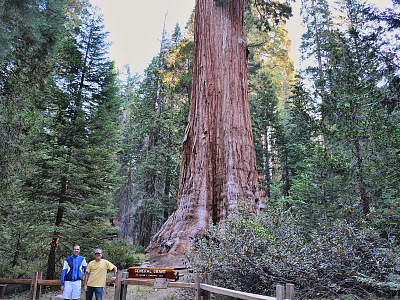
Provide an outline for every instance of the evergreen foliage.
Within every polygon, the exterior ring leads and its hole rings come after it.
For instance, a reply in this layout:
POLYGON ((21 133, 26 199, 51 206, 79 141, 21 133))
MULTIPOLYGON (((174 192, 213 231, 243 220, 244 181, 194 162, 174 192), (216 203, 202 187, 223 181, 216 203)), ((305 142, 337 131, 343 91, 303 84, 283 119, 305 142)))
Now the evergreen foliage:
POLYGON ((118 213, 119 219, 119 228, 120 234, 124 239, 128 241, 132 234, 133 212, 134 208, 133 201, 133 193, 134 189, 133 172, 134 165, 133 140, 134 120, 131 116, 131 103, 135 96, 135 91, 138 87, 139 80, 139 76, 131 74, 129 66, 126 66, 126 81, 121 88, 121 94, 123 109, 123 116, 120 133, 120 149, 117 154, 117 158, 120 165, 118 173, 119 179, 118 189, 114 195, 114 200, 115 206, 119 209, 118 213))
MULTIPOLYGON (((355 1, 343 2, 342 11, 347 12, 343 19, 347 25, 344 31, 337 29, 329 31, 323 58, 324 85, 315 85, 315 92, 322 100, 320 104, 321 120, 320 132, 323 137, 323 147, 313 159, 306 173, 325 174, 321 178, 316 177, 317 182, 326 182, 325 188, 321 186, 312 192, 319 203, 325 203, 324 207, 317 213, 322 216, 326 214, 327 204, 331 207, 331 211, 351 210, 362 213, 367 220, 377 211, 381 211, 389 208, 393 202, 397 203, 396 197, 393 193, 393 184, 396 180, 393 171, 397 158, 393 155, 398 147, 396 130, 398 122, 396 110, 387 109, 381 100, 390 98, 391 92, 390 82, 398 77, 393 73, 382 74, 382 70, 393 70, 391 63, 385 63, 378 49, 384 49, 380 34, 369 34, 367 26, 375 26, 362 21, 367 19, 363 14, 364 8, 355 1), (386 197, 387 193, 395 197, 388 201, 386 197), (329 167, 330 162, 334 162, 335 166, 329 167), (341 184, 337 186, 339 177, 341 184), (327 162, 319 165, 323 161, 327 162)), ((304 185, 310 178, 303 173, 298 180, 292 197, 311 199, 311 190, 304 185), (308 195, 297 194, 300 181, 303 191, 307 191, 308 195)), ((312 72, 317 69, 308 69, 312 72)))
POLYGON ((102 237, 98 226, 103 227, 112 216, 110 202, 112 187, 116 182, 115 173, 116 169, 115 156, 117 141, 117 132, 119 128, 120 100, 117 96, 116 77, 113 64, 104 55, 107 48, 101 18, 88 10, 82 16, 82 23, 76 36, 65 41, 60 53, 59 72, 55 82, 52 105, 47 108, 47 117, 42 140, 37 144, 42 155, 35 163, 41 182, 36 182, 35 178, 27 177, 27 185, 34 192, 28 196, 48 205, 53 202, 54 207, 51 211, 56 212, 54 220, 54 236, 49 257, 47 278, 53 277, 52 272, 55 268, 56 256, 58 239, 63 238, 64 243, 73 244, 76 237, 91 228, 96 230, 100 235, 91 235, 81 246, 96 247, 95 240, 102 237))
POLYGON ((131 89, 127 103, 127 122, 124 126, 123 139, 128 142, 123 146, 124 152, 129 153, 122 167, 123 170, 129 170, 122 184, 125 189, 130 188, 129 197, 124 198, 125 207, 133 207, 129 212, 131 230, 128 235, 142 247, 147 247, 153 234, 159 229, 173 211, 175 205, 178 186, 179 167, 182 137, 187 120, 187 112, 191 81, 190 59, 192 52, 192 41, 182 36, 179 26, 177 26, 169 40, 164 32, 159 55, 154 58, 135 87, 131 89))
POLYGON ((273 192, 274 187, 282 180, 281 173, 277 163, 281 157, 277 148, 282 129, 280 124, 286 116, 287 106, 290 88, 293 78, 293 65, 288 56, 290 45, 287 36, 287 32, 282 26, 277 26, 273 28, 268 32, 261 31, 257 29, 257 25, 258 19, 256 9, 248 11, 246 15, 246 33, 249 43, 248 69, 250 106, 255 147, 257 159, 258 171, 263 178, 260 182, 261 189, 265 191, 265 198, 274 201, 276 193, 273 192))
POLYGON ((399 247, 393 240, 380 236, 380 232, 363 221, 349 221, 338 219, 330 225, 318 224, 312 227, 310 238, 303 236, 302 232, 296 224, 298 216, 279 210, 266 210, 256 217, 246 214, 246 208, 241 207, 229 220, 217 226, 210 225, 203 238, 197 240, 195 247, 196 255, 189 258, 195 272, 211 274, 212 284, 236 290, 266 295, 273 295, 276 284, 294 283, 296 287, 296 298, 305 299, 339 297, 343 295, 351 295, 365 299, 372 293, 388 299, 394 296, 399 289, 398 274, 400 263, 398 255, 399 247))
MULTIPOLYGON (((355 0, 338 1, 339 13, 325 0, 304 0, 302 11, 307 30, 302 39, 303 61, 314 64, 295 76, 289 56, 290 44, 283 22, 291 13, 289 5, 271 1, 248 1, 245 26, 248 48, 248 75, 253 133, 265 209, 259 216, 248 216, 242 208, 222 225, 210 227, 205 236, 196 243, 197 256, 191 257, 192 267, 199 272, 211 272, 213 283, 221 286, 250 292, 271 294, 278 283, 295 282, 297 295, 304 298, 341 297, 346 294, 365 299, 371 294, 388 298, 398 293, 399 251, 399 197, 400 135, 399 104, 398 13, 392 9, 379 10, 355 0)), ((174 209, 178 190, 182 140, 187 121, 191 84, 191 65, 193 46, 193 14, 187 25, 185 35, 177 25, 170 36, 164 31, 159 52, 142 75, 127 73, 126 80, 118 84, 116 70, 108 58, 106 38, 100 16, 84 1, 20 0, 0 2, 0 240, 0 278, 28 276, 35 271, 47 271, 47 278, 55 278, 61 270, 61 263, 75 243, 81 244, 83 254, 90 260, 93 248, 103 247, 108 257, 122 268, 141 263, 139 255, 174 209)), ((216 4, 229 6, 230 0, 222 0, 216 4)))
POLYGON ((292 16, 292 10, 291 6, 288 2, 274 1, 256 0, 252 0, 250 5, 255 8, 259 17, 257 20, 257 25, 260 30, 267 32, 271 30, 278 25, 284 24, 288 18, 292 16))
MULTIPOLYGON (((390 59, 398 50, 395 32, 396 14, 388 9, 383 13, 354 1, 340 1, 340 18, 335 18, 327 1, 304 1, 303 12, 308 30, 303 38, 304 59, 312 59, 317 63, 308 68, 293 84, 292 93, 281 106, 276 105, 276 94, 277 88, 273 89, 273 75, 265 76, 259 81, 256 75, 257 65, 250 60, 249 83, 253 104, 253 127, 256 147, 262 150, 258 140, 262 136, 260 128, 271 126, 273 130, 270 162, 280 182, 276 190, 273 185, 266 201, 266 212, 258 216, 246 216, 243 209, 230 220, 218 227, 213 227, 194 245, 199 256, 191 257, 193 265, 198 272, 209 271, 215 284, 230 288, 267 294, 272 294, 274 284, 293 283, 299 288, 300 297, 311 298, 341 297, 345 295, 366 298, 372 294, 386 298, 392 297, 398 293, 398 207, 399 193, 398 186, 398 123, 398 59, 390 59), (254 101, 262 93, 267 94, 269 111, 278 110, 280 114, 270 114, 263 123, 260 112, 266 103, 254 101), (257 91, 260 81, 265 85, 257 91), (389 26, 383 27, 381 22, 387 22, 389 26), (267 286, 272 290, 257 289, 267 286)), ((270 56, 263 63, 269 64, 274 58, 270 56)))
MULTIPOLYGON (((301 173, 305 166, 305 162, 311 157, 316 144, 314 141, 318 137, 317 129, 318 125, 314 117, 316 109, 311 97, 303 85, 299 76, 293 84, 291 97, 287 100, 287 104, 282 112, 283 117, 277 126, 276 147, 281 176, 280 180, 281 186, 281 192, 277 195, 286 197, 290 195, 292 188, 294 178, 301 173)), ((277 198, 271 200, 269 205, 274 205, 281 202, 277 198)))
MULTIPOLYGON (((19 96, 21 90, 28 91, 22 94, 26 100, 19 103, 24 105, 18 114, 27 122, 32 121, 29 127, 22 128, 23 135, 17 136, 17 149, 22 150, 14 164, 24 166, 1 183, 7 192, 6 182, 15 179, 8 189, 13 191, 2 198, 2 216, 7 221, 1 233, 9 243, 3 247, 2 252, 11 251, 12 255, 6 255, 2 263, 13 267, 12 274, 20 276, 38 269, 47 269, 47 278, 53 278, 60 269, 59 265, 74 244, 79 243, 83 248, 98 247, 99 240, 108 239, 118 232, 107 229, 112 213, 109 199, 115 181, 115 154, 118 138, 120 104, 117 96, 116 75, 113 64, 105 56, 106 51, 105 36, 99 17, 89 11, 90 7, 83 9, 78 17, 81 21, 80 25, 70 30, 64 27, 65 17, 61 6, 59 12, 60 31, 50 32, 51 38, 58 41, 57 46, 44 59, 43 67, 47 74, 37 64, 37 69, 30 69, 29 54, 25 53, 21 60, 10 63, 11 72, 3 85, 5 98, 13 99, 12 89, 19 96), (11 81, 19 68, 25 72, 19 81, 11 81), (35 78, 41 76, 41 84, 35 85, 35 78), (35 116, 35 123, 29 115, 35 116), (23 271, 20 266, 28 266, 23 271), (45 258, 48 254, 47 265, 45 258)), ((47 4, 46 9, 52 9, 52 1, 47 4)), ((10 104, 9 108, 18 109, 18 105, 10 104)), ((38 4, 39 11, 45 7, 38 4)), ((52 50, 45 44, 46 51, 52 50)), ((13 55, 17 55, 18 51, 13 51, 13 55)), ((28 49, 36 54, 35 49, 28 49)))
POLYGON ((42 113, 47 104, 56 52, 64 32, 64 23, 66 19, 63 13, 65 1, 30 1, 1 1, 0 6, 1 16, 0 37, 1 41, 0 58, 0 206, 1 238, 4 242, 0 248, 2 259, 2 271, 19 276, 44 265, 35 259, 42 254, 43 249, 39 241, 43 241, 47 235, 47 229, 34 216, 40 212, 31 200, 26 198, 21 187, 24 175, 33 172, 33 167, 28 160, 32 145, 28 137, 37 131, 42 121, 42 113))

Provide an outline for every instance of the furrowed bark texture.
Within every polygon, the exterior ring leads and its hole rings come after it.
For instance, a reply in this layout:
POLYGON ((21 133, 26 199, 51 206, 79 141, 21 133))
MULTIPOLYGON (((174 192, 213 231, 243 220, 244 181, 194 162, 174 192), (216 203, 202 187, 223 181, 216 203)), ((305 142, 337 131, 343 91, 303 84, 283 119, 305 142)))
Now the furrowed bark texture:
POLYGON ((176 211, 170 217, 154 237, 148 249, 152 257, 165 253, 173 255, 182 255, 184 248, 189 251, 190 241, 195 237, 202 234, 211 222, 216 224, 226 219, 230 212, 240 203, 247 202, 252 213, 258 212, 258 179, 249 108, 247 77, 246 46, 243 29, 243 21, 245 0, 232 0, 228 3, 219 5, 213 0, 197 0, 195 12, 194 50, 191 99, 188 124, 183 143, 183 156, 180 180, 180 186, 176 211))

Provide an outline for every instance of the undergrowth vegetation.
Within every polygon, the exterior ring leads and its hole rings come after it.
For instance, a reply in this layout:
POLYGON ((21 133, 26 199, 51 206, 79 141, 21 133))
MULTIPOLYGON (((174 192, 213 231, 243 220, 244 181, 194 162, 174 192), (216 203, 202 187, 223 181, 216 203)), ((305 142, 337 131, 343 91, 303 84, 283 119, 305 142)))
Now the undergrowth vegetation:
POLYGON ((145 259, 144 248, 128 243, 124 243, 118 242, 120 243, 110 243, 106 244, 104 248, 104 252, 108 260, 112 262, 120 270, 135 266, 139 266, 145 259))
POLYGON ((392 239, 380 237, 378 231, 364 221, 335 220, 330 224, 320 224, 319 228, 306 232, 297 225, 296 216, 290 213, 267 210, 254 217, 245 213, 246 209, 240 209, 225 222, 217 226, 211 226, 204 236, 195 242, 195 255, 189 257, 195 272, 207 272, 211 274, 212 284, 223 287, 265 295, 273 295, 277 284, 293 283, 296 287, 296 299, 338 297, 345 295, 360 299, 366 299, 372 295, 387 298, 397 296, 400 289, 400 278, 398 274, 400 269, 399 248, 392 239))

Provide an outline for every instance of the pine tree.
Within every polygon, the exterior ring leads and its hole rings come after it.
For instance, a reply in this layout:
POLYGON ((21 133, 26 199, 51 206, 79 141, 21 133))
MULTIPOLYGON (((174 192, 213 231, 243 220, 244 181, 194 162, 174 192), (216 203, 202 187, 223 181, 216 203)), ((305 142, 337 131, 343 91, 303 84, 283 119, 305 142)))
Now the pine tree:
POLYGON ((121 96, 123 100, 123 116, 120 133, 120 150, 117 155, 120 166, 119 174, 119 187, 114 196, 116 205, 119 209, 117 214, 119 223, 120 234, 124 239, 128 241, 131 239, 133 230, 133 217, 134 209, 133 196, 135 187, 133 178, 134 176, 135 154, 134 150, 134 131, 135 125, 132 111, 135 105, 133 105, 140 78, 138 74, 132 75, 129 66, 125 66, 126 70, 126 80, 121 87, 121 96))
POLYGON ((163 124, 162 119, 164 113, 163 108, 164 95, 162 90, 163 86, 162 83, 163 69, 158 68, 165 63, 158 61, 164 59, 157 56, 145 71, 144 79, 139 88, 132 113, 135 118, 134 144, 135 162, 134 180, 135 184, 135 198, 138 199, 136 212, 134 232, 135 230, 139 245, 144 246, 148 245, 152 232, 153 222, 157 222, 162 213, 162 193, 158 186, 162 181, 160 176, 162 163, 161 161, 160 152, 164 146, 161 141, 161 133, 163 124))
POLYGON ((51 72, 57 45, 63 31, 63 25, 65 18, 63 13, 64 1, 42 1, 25 0, 21 1, 7 1, 0 4, 1 15, 0 24, 0 77, 0 96, 2 100, 0 104, 0 177, 5 184, 12 176, 24 171, 17 166, 23 166, 22 157, 24 150, 23 138, 26 133, 35 128, 36 120, 40 120, 40 112, 45 106, 51 72))
POLYGON ((303 59, 308 60, 310 64, 305 73, 310 76, 311 81, 315 84, 316 88, 315 90, 321 103, 320 112, 321 117, 324 121, 325 115, 325 111, 330 109, 326 99, 328 91, 326 85, 326 73, 329 68, 328 59, 327 57, 331 50, 332 42, 335 38, 333 35, 334 30, 333 28, 334 24, 330 6, 326 0, 309 0, 302 3, 302 7, 303 21, 307 28, 306 32, 302 37, 302 43, 301 47, 305 50, 305 56, 303 59), (312 59, 317 61, 317 65, 311 63, 312 59))
MULTIPOLYGON (((129 159, 125 161, 123 167, 130 169, 127 179, 131 181, 130 199, 126 199, 125 205, 132 208, 129 213, 132 228, 127 234, 140 245, 146 247, 149 243, 151 237, 174 210, 179 168, 181 138, 184 130, 190 86, 187 81, 189 70, 188 66, 189 62, 188 58, 191 54, 191 43, 184 39, 180 32, 180 28, 176 26, 171 38, 167 38, 167 33, 164 32, 159 55, 155 57, 146 70, 142 80, 130 95, 129 103, 127 103, 127 120, 124 132, 124 153, 128 154, 129 159)), ((128 182, 124 182, 124 186, 128 187, 128 182)))
MULTIPOLYGON (((284 169, 280 167, 284 165, 279 159, 283 157, 279 152, 280 148, 276 148, 276 139, 281 129, 280 120, 286 116, 288 97, 293 78, 293 65, 289 57, 290 42, 287 37, 287 32, 282 25, 276 26, 268 32, 258 30, 255 25, 259 22, 259 17, 255 11, 249 9, 247 13, 246 22, 246 33, 249 51, 248 60, 249 91, 250 97, 250 108, 252 119, 252 124, 257 161, 258 168, 259 172, 264 178, 260 180, 261 188, 265 190, 267 201, 271 200, 271 193, 273 182, 278 183, 280 178, 283 178, 284 169)), ((274 198, 280 198, 281 195, 274 194, 274 198)))
MULTIPOLYGON (((314 205, 313 212, 317 218, 323 215, 328 222, 338 217, 354 218, 359 217, 373 221, 375 215, 385 216, 384 212, 395 206, 397 202, 393 185, 396 172, 393 168, 396 158, 392 156, 398 144, 396 125, 398 121, 395 108, 388 109, 386 99, 393 99, 391 81, 396 79, 396 67, 385 59, 381 51, 387 47, 387 43, 380 39, 382 31, 370 32, 370 28, 376 25, 367 22, 364 6, 356 1, 343 1, 341 11, 345 13, 341 19, 343 25, 331 31, 329 43, 325 47, 325 60, 326 66, 324 80, 324 100, 321 104, 324 108, 323 121, 320 133, 324 136, 322 148, 314 152, 313 162, 307 160, 307 167, 300 176, 293 193, 297 199, 310 201, 307 205, 314 205), (316 186, 316 190, 306 187, 316 186)), ((316 85, 316 94, 322 94, 321 87, 316 85)), ((396 219, 398 216, 391 215, 388 219, 396 219)))
POLYGON ((276 126, 276 139, 275 146, 279 160, 279 166, 281 170, 282 195, 286 197, 290 195, 293 181, 297 175, 301 173, 304 167, 304 161, 310 158, 315 147, 315 140, 318 140, 318 123, 315 119, 317 109, 315 104, 303 84, 299 75, 292 89, 290 98, 288 100, 284 110, 285 116, 281 118, 276 126))
POLYGON ((36 167, 35 171, 26 178, 27 196, 35 201, 35 205, 42 208, 45 213, 39 219, 43 222, 53 220, 53 232, 47 266, 47 278, 54 278, 60 241, 69 248, 79 236, 82 244, 90 247, 90 239, 101 238, 101 232, 94 234, 90 232, 95 228, 109 224, 106 220, 111 218, 110 203, 111 192, 115 181, 115 171, 114 154, 118 145, 117 136, 120 103, 117 94, 116 77, 113 64, 106 57, 107 46, 101 18, 89 10, 84 10, 82 16, 82 24, 77 30, 77 34, 65 40, 60 52, 59 62, 56 70, 51 103, 47 106, 45 122, 40 133, 32 137, 36 142, 36 155, 32 157, 36 167))
POLYGON ((21 187, 21 182, 26 174, 34 172, 30 159, 32 146, 29 136, 37 132, 42 123, 44 109, 49 101, 50 85, 52 81, 52 71, 56 60, 57 50, 64 34, 64 25, 66 21, 65 9, 67 1, 46 0, 46 1, 23 0, 19 1, 1 1, 0 6, 0 136, 0 222, 4 225, 0 233, 1 238, 4 243, 0 250, 3 260, 1 269, 17 276, 32 271, 33 264, 27 264, 28 258, 34 260, 41 256, 43 249, 39 246, 47 232, 32 216, 38 213, 37 207, 26 198, 21 187), (23 264, 26 269, 20 269, 23 264))

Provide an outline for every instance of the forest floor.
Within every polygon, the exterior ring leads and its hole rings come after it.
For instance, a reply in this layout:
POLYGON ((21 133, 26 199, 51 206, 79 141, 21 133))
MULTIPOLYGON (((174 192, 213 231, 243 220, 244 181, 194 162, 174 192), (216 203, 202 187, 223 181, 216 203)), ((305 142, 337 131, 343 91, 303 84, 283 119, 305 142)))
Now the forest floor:
MULTIPOLYGON (((190 292, 183 289, 167 288, 169 289, 160 289, 156 290, 151 287, 141 286, 137 286, 129 285, 126 300, 183 300, 194 299, 194 293, 192 296, 190 292)), ((21 293, 12 295, 6 295, 1 299, 5 299, 24 300, 29 299, 29 291, 21 293)), ((103 300, 114 300, 114 286, 107 286, 104 291, 103 296, 103 300)), ((58 295, 61 295, 61 291, 53 291, 45 291, 41 296, 41 300, 51 300, 58 295)), ((85 299, 85 294, 86 293, 82 292, 80 299, 85 299)))

